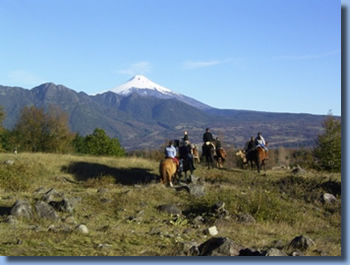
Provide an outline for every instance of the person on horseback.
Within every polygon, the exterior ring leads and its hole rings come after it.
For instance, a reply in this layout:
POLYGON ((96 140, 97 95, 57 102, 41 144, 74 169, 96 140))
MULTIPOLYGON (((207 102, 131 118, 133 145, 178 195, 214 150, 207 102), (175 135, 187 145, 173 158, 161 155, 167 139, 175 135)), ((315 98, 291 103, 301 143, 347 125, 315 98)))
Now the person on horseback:
POLYGON ((260 146, 261 147, 265 150, 266 153, 268 150, 266 146, 265 147, 266 143, 265 140, 261 134, 260 131, 257 135, 256 140, 255 138, 255 143, 256 147, 260 146))
POLYGON ((189 141, 188 135, 187 131, 184 131, 184 133, 183 142, 188 141, 189 141))
POLYGON ((165 157, 168 158, 172 158, 175 163, 176 163, 177 167, 179 167, 179 161, 176 156, 177 154, 176 148, 174 146, 174 141, 170 140, 172 141, 169 141, 169 145, 165 147, 165 157))
POLYGON ((180 157, 182 159, 186 161, 188 161, 190 169, 191 172, 197 168, 194 167, 193 160, 193 156, 191 150, 191 145, 189 141, 188 140, 183 142, 179 149, 180 157))
POLYGON ((208 142, 212 142, 214 141, 214 137, 213 137, 212 133, 211 133, 209 128, 206 128, 206 131, 203 135, 203 141, 204 143, 208 142))
POLYGON ((254 137, 253 136, 249 139, 251 140, 247 142, 245 150, 246 155, 251 151, 255 149, 256 146, 254 137))

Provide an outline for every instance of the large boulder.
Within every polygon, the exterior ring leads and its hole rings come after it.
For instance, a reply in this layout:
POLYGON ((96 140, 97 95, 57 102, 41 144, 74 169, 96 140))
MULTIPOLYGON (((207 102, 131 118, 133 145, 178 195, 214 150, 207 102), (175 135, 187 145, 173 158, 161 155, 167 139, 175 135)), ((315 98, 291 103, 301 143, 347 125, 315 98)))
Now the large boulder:
POLYGON ((12 207, 10 212, 13 216, 21 218, 22 217, 23 217, 27 219, 31 219, 33 216, 32 208, 30 204, 26 201, 21 200, 17 200, 13 206, 12 207))

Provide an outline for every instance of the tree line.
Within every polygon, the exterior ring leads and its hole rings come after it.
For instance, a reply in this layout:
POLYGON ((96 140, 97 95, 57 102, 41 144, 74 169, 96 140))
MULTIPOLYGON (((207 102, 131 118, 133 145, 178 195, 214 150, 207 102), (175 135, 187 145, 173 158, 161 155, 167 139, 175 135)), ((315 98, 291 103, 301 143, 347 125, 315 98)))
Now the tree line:
MULTIPOLYGON (((83 136, 78 133, 74 133, 70 131, 68 114, 64 112, 57 106, 51 105, 46 109, 33 106, 27 106, 22 109, 18 120, 12 130, 5 129, 2 124, 6 114, 0 105, 0 151, 12 152, 17 150, 23 152, 45 152, 86 154, 100 156, 108 156, 121 157, 126 155, 126 151, 120 144, 118 138, 110 138, 103 129, 97 128, 89 135, 83 136)), ((299 156, 313 168, 319 170, 325 170, 331 172, 341 172, 341 120, 336 118, 329 112, 323 122, 323 132, 316 136, 315 147, 310 153, 300 150, 299 156)))
POLYGON ((78 133, 74 133, 70 130, 68 114, 64 112, 57 106, 51 105, 46 109, 33 106, 27 106, 22 109, 18 120, 12 130, 5 129, 2 124, 6 114, 1 106, 0 109, 0 151, 15 152, 19 151, 24 152, 71 153, 87 154, 101 156, 111 156, 120 157, 126 154, 124 149, 117 138, 110 138, 103 129, 96 128, 92 134, 84 137, 78 133))

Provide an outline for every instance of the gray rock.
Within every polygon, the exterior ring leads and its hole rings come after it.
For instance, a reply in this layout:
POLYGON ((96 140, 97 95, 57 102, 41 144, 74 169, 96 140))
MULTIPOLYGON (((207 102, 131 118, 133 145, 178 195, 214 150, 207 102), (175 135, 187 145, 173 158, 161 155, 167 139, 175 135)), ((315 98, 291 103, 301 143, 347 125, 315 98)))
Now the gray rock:
POLYGON ((231 239, 227 237, 220 237, 216 238, 214 237, 201 244, 198 248, 201 257, 202 256, 239 256, 240 252, 243 248, 242 246, 236 243, 231 239))
POLYGON ((22 217, 29 219, 31 219, 33 216, 32 208, 30 204, 27 201, 17 200, 13 206, 12 207, 10 212, 13 216, 21 218, 22 217))
POLYGON ((321 196, 320 201, 323 203, 327 203, 332 204, 336 202, 337 202, 337 200, 335 196, 331 194, 327 193, 326 193, 322 195, 321 196))
POLYGON ((157 209, 162 212, 169 214, 176 215, 181 215, 182 213, 182 212, 177 206, 173 205, 162 205, 157 208, 157 209))
POLYGON ((62 201, 50 201, 49 204, 51 206, 56 210, 57 210, 62 212, 73 213, 74 208, 74 204, 73 203, 70 199, 64 197, 62 201))
POLYGON ((304 251, 310 248, 311 247, 316 245, 313 240, 310 237, 302 235, 301 236, 295 237, 290 243, 287 250, 297 252, 297 250, 304 251))
POLYGON ((84 225, 82 224, 77 226, 76 227, 75 229, 80 233, 84 234, 88 234, 89 232, 88 228, 84 225))
POLYGON ((240 213, 237 217, 237 221, 240 223, 245 224, 251 224, 256 223, 256 221, 254 217, 249 214, 245 213, 241 214, 240 213))
POLYGON ((286 256, 288 255, 284 252, 276 248, 272 248, 268 250, 266 254, 266 256, 286 256))
POLYGON ((58 214, 56 212, 52 206, 51 206, 47 203, 43 201, 38 201, 35 205, 35 207, 39 217, 44 218, 46 218, 52 220, 58 220, 59 218, 58 214))
POLYGON ((200 197, 205 195, 205 189, 204 185, 193 184, 189 184, 188 186, 189 192, 192 196, 196 197, 200 197))

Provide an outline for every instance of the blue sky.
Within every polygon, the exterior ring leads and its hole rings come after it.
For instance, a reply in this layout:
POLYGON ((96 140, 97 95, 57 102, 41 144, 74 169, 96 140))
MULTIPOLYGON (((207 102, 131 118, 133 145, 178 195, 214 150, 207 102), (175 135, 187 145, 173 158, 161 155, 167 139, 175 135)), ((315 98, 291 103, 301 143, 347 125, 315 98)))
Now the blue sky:
POLYGON ((336 116, 341 114, 341 2, 336 0, 295 0, 291 1, 275 0, 127 0, 62 0, 58 1, 36 0, 0 0, 0 31, 1 35, 0 64, 0 85, 19 86, 30 89, 45 82, 60 83, 74 90, 93 94, 110 89, 127 81, 135 74, 143 74, 153 81, 172 90, 194 98, 214 107, 279 112, 327 114, 330 109, 336 116))

